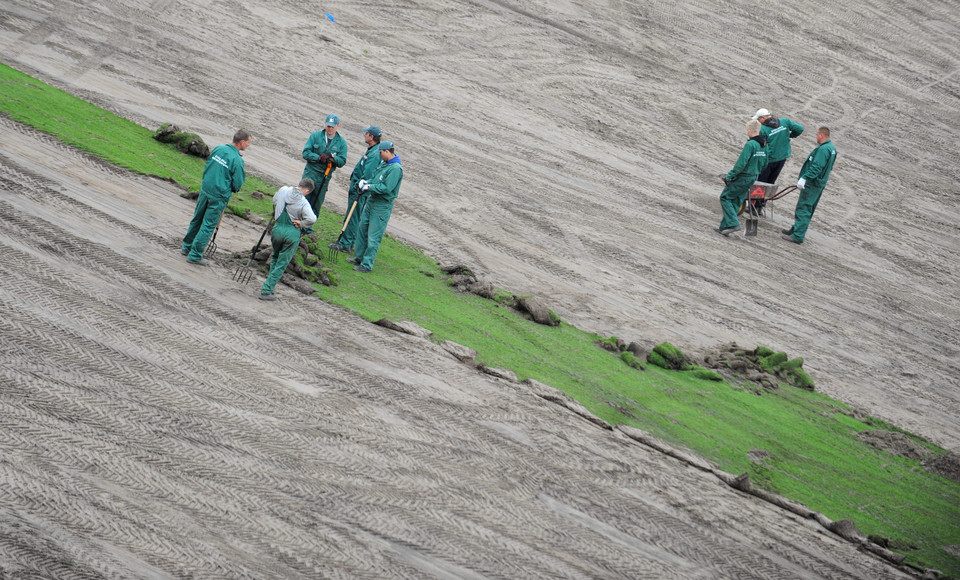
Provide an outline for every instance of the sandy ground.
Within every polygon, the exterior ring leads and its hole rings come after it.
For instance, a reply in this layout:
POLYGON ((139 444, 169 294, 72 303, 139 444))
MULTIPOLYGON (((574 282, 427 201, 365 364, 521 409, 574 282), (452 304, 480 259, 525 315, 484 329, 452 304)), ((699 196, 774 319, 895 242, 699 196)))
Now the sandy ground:
MULTIPOLYGON (((406 176, 390 231, 445 263, 464 263, 500 287, 541 298, 565 319, 588 330, 651 343, 668 340, 692 352, 732 340, 802 355, 818 389, 957 451, 960 447, 960 358, 957 256, 960 161, 956 146, 960 87, 960 14, 941 2, 882 3, 857 0, 824 14, 810 1, 758 8, 749 3, 504 2, 305 5, 289 2, 33 2, 8 0, 0 4, 1 60, 150 128, 172 121, 219 145, 241 125, 256 135, 245 157, 249 172, 283 183, 300 177, 302 144, 328 111, 341 115, 352 168, 361 150, 360 127, 377 123, 398 146, 406 176), (803 247, 781 241, 796 197, 778 203, 755 239, 717 236, 719 181, 739 153, 744 121, 761 106, 806 125, 780 181, 791 184, 820 124, 831 126, 840 158, 803 247), (338 18, 319 37, 325 9, 338 18)), ((175 251, 192 209, 173 186, 114 170, 9 121, 0 123, 1 380, 0 576, 35 570, 50 577, 767 577, 897 577, 898 572, 809 523, 728 489, 713 478, 593 426, 507 382, 477 375, 428 342, 401 337, 287 290, 281 303, 261 304, 220 265, 198 272, 175 251)), ((231 219, 220 234, 224 252, 248 248, 256 228, 231 219)), ((347 170, 335 176, 327 204, 342 211, 347 170)))

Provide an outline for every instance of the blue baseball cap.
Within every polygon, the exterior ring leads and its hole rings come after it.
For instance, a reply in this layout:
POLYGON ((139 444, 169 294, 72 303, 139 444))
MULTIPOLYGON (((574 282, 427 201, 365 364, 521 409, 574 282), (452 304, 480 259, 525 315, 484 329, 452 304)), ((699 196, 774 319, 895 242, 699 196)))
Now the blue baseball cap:
POLYGON ((382 133, 381 129, 377 126, 370 126, 363 129, 363 133, 367 133, 375 137, 381 137, 382 133))
POLYGON ((379 149, 382 150, 387 150, 392 149, 394 148, 394 144, 390 141, 383 141, 378 145, 380 145, 379 149))
POLYGON ((326 117, 325 125, 330 127, 336 126, 340 124, 340 117, 335 114, 331 114, 326 117))

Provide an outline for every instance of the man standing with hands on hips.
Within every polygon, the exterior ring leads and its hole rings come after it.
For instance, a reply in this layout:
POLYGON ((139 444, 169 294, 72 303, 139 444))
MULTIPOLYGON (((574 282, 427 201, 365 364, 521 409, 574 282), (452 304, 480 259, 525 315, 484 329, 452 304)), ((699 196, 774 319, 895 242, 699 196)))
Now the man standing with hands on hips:
POLYGON ((347 155, 347 143, 338 133, 340 119, 336 114, 331 114, 326 117, 324 130, 313 132, 309 137, 302 151, 302 157, 307 161, 301 179, 311 179, 315 184, 314 189, 306 197, 315 215, 319 215, 319 211, 324 201, 329 182, 337 168, 341 167, 346 163, 347 155))
POLYGON ((802 245, 813 214, 817 206, 836 159, 837 153, 830 139, 830 129, 826 127, 821 127, 817 130, 816 137, 818 145, 810 154, 801 169, 797 187, 800 191, 795 211, 795 224, 790 228, 782 230, 782 236, 785 240, 802 245))
POLYGON ((355 264, 354 270, 363 273, 371 272, 396 199, 398 194, 403 175, 403 171, 400 159, 395 153, 394 144, 389 141, 381 141, 379 149, 379 153, 381 161, 374 176, 370 181, 362 180, 358 183, 359 192, 367 194, 368 198, 360 219, 355 247, 355 256, 345 261, 355 264))

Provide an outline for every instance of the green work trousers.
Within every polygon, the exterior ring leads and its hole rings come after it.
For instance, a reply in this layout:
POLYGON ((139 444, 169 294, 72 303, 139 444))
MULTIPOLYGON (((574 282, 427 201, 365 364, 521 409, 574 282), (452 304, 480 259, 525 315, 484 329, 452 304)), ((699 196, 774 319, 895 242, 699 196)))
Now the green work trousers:
POLYGON ((309 178, 313 180, 315 184, 313 190, 308 194, 305 197, 313 210, 315 215, 319 217, 319 211, 323 204, 329 183, 334 171, 332 167, 329 174, 325 176, 326 166, 317 164, 308 164, 303 173, 301 178, 309 178), (317 170, 312 169, 315 166, 317 170))
POLYGON ((749 189, 755 180, 755 177, 740 177, 728 183, 725 187, 720 196, 720 203, 723 214, 723 218, 718 229, 725 229, 739 226, 738 213, 740 207, 748 195, 749 189))
POLYGON ((292 222, 285 210, 274 224, 271 236, 273 251, 271 257, 270 272, 261 289, 261 294, 272 294, 277 283, 278 283, 299 246, 301 231, 292 222))
POLYGON ((355 257, 357 264, 372 270, 384 234, 386 230, 388 221, 392 212, 394 201, 384 202, 378 202, 374 200, 368 200, 361 215, 355 247, 355 257))
POLYGON ((225 199, 211 196, 201 191, 198 198, 194 215, 189 224, 187 232, 182 242, 182 251, 189 253, 187 258, 192 261, 197 261, 201 260, 211 236, 218 225, 229 198, 225 199))
POLYGON ((790 231, 790 235, 797 241, 801 243, 803 242, 811 220, 820 198, 823 190, 822 188, 818 189, 807 188, 800 191, 799 197, 795 209, 795 222, 790 231))

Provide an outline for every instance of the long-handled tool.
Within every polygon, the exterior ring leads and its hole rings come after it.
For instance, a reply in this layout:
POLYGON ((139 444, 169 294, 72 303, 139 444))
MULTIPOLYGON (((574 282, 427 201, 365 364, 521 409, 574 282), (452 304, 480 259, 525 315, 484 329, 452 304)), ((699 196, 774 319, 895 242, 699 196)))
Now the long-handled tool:
POLYGON ((221 214, 220 220, 207 246, 204 251, 203 256, 205 258, 211 258, 216 253, 217 249, 217 245, 215 241, 223 218, 223 214, 221 214))
POLYGON ((757 182, 750 189, 744 203, 747 209, 745 210, 746 216, 746 227, 744 233, 744 237, 753 237, 757 236, 760 213, 756 207, 765 199, 765 187, 757 182))
MULTIPOLYGON (((315 191, 319 192, 323 188, 327 181, 329 177, 332 167, 332 162, 328 162, 321 183, 316 187, 315 191)), ((313 207, 313 204, 311 204, 311 208, 314 212, 315 215, 319 217, 319 211, 320 207, 313 207)), ((319 194, 317 199, 313 201, 319 201, 319 194)))
POLYGON ((336 254, 343 251, 342 247, 340 244, 346 228, 357 206, 359 200, 355 199, 342 225, 339 236, 335 242, 329 246, 328 256, 328 260, 332 261, 336 258, 336 254))
POLYGON ((753 237, 757 236, 759 219, 759 215, 752 208, 747 213, 745 220, 746 227, 744 231, 744 237, 753 237))
POLYGON ((245 266, 238 267, 232 278, 239 283, 243 284, 247 284, 250 280, 252 276, 252 271, 250 267, 269 229, 273 225, 274 219, 271 218, 255 246, 252 248, 250 257, 245 266))

